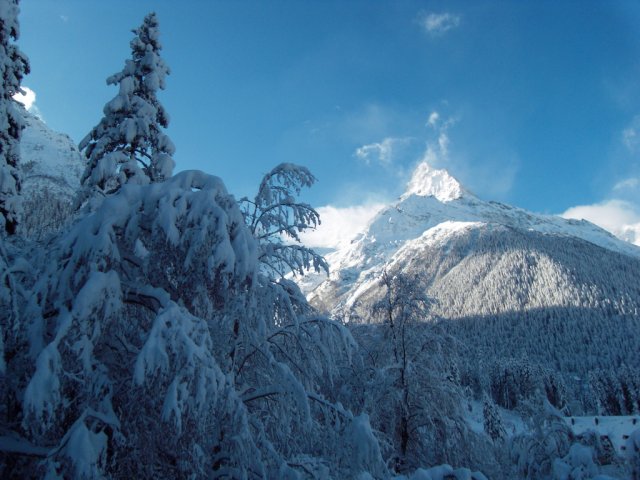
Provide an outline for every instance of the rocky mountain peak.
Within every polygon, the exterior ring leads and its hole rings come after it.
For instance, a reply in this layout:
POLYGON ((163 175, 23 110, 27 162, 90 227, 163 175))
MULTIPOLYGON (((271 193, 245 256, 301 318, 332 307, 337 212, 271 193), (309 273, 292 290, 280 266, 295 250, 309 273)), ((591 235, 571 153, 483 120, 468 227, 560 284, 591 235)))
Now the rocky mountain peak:
POLYGON ((442 202, 449 202, 463 197, 469 195, 460 183, 444 169, 435 169, 426 162, 423 162, 418 165, 413 174, 411 180, 408 182, 407 189, 401 198, 406 198, 412 195, 427 197, 431 196, 442 202))

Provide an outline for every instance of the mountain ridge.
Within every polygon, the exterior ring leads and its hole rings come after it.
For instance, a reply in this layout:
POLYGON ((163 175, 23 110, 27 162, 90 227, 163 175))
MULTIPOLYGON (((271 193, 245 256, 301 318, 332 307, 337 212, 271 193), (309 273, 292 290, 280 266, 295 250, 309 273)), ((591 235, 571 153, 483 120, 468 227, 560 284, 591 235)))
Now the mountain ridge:
POLYGON ((80 188, 80 179, 86 163, 74 141, 68 135, 56 132, 37 116, 21 108, 25 127, 22 133, 20 145, 23 180, 22 191, 27 195, 44 188, 49 188, 56 194, 71 200, 80 188))
MULTIPOLYGON (((429 301, 429 310, 409 319, 416 328, 435 328, 453 341, 461 384, 479 398, 500 386, 505 378, 528 379, 535 370, 557 383, 571 415, 634 410, 609 401, 611 387, 620 398, 624 397, 623 382, 632 382, 624 372, 639 371, 640 327, 640 248, 620 240, 589 222, 535 214, 509 205, 483 201, 453 184, 449 175, 431 172, 444 182, 430 180, 425 188, 416 188, 379 212, 353 243, 326 256, 331 269, 329 276, 314 275, 299 282, 311 304, 356 329, 390 328, 374 313, 378 306, 399 298, 411 303, 413 293, 394 290, 388 278, 401 277, 399 282, 429 301)), ((527 388, 520 391, 523 399, 528 397, 527 388)), ((501 406, 514 408, 515 403, 501 406)))
POLYGON ((22 176, 22 202, 24 214, 20 229, 25 236, 34 239, 41 239, 56 231, 73 216, 73 203, 80 188, 80 179, 85 167, 85 160, 73 140, 66 134, 54 132, 41 118, 21 107, 22 120, 25 127, 21 136, 20 149, 21 155, 20 168, 22 176))
POLYGON ((536 243, 546 236, 558 245, 552 248, 576 248, 590 251, 589 255, 604 256, 611 254, 629 256, 635 263, 640 261, 640 248, 619 239, 608 232, 587 221, 567 219, 556 216, 538 214, 498 202, 480 200, 444 170, 437 170, 424 163, 419 165, 405 193, 395 202, 378 212, 365 229, 346 247, 331 253, 326 257, 331 269, 328 278, 318 274, 302 278, 299 283, 311 301, 328 307, 327 298, 332 297, 337 303, 328 309, 335 312, 351 308, 365 291, 372 288, 384 269, 400 267, 427 250, 445 255, 458 238, 465 237, 469 254, 477 257, 482 245, 468 240, 474 237, 489 241, 490 235, 480 233, 495 231, 507 238, 513 233, 517 233, 518 249, 526 250, 526 242, 521 239, 528 236, 536 243), (593 249, 589 245, 604 249, 603 253, 593 249))

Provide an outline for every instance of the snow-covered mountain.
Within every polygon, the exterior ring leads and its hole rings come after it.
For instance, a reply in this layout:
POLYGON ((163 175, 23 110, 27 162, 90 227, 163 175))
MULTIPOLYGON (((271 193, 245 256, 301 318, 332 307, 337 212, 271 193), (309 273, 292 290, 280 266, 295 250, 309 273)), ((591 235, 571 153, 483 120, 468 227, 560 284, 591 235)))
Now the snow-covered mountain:
POLYGON ((20 146, 21 152, 21 165, 23 176, 22 188, 24 195, 28 196, 36 192, 48 189, 54 194, 71 200, 79 188, 81 175, 84 170, 86 161, 82 156, 74 142, 68 135, 56 132, 49 128, 41 119, 23 109, 25 128, 22 133, 20 146))
POLYGON ((345 314, 356 304, 374 294, 382 271, 397 269, 419 273, 426 282, 430 295, 437 300, 435 312, 444 318, 562 306, 580 307, 609 304, 624 312, 640 310, 640 248, 619 239, 591 223, 532 213, 512 206, 478 199, 444 170, 437 170, 424 163, 418 166, 405 192, 398 201, 379 212, 364 231, 347 247, 326 256, 332 271, 329 277, 317 275, 304 279, 302 286, 314 303, 336 314, 345 314))
MULTIPOLYGON (((558 379, 574 414, 599 411, 607 401, 608 390, 598 384, 622 385, 640 365, 640 248, 619 239, 589 222, 536 214, 500 203, 483 201, 474 196, 445 171, 423 164, 418 167, 406 191, 398 201, 379 212, 364 231, 346 247, 327 256, 331 272, 329 277, 317 275, 305 279, 302 286, 313 305, 354 325, 378 321, 372 314, 374 303, 381 299, 389 284, 382 281, 384 271, 403 274, 409 290, 424 289, 432 300, 429 318, 411 318, 433 325, 455 341, 459 357, 456 361, 462 384, 480 395, 506 375, 526 379, 529 371, 537 371, 558 379)), ((607 410, 611 415, 633 410, 614 405, 607 410)))
POLYGON ((20 146, 21 151, 22 191, 24 215, 21 228, 24 235, 34 238, 42 238, 65 223, 72 213, 73 200, 80 187, 80 179, 85 167, 86 161, 71 138, 67 135, 53 131, 38 117, 22 109, 24 126, 20 146))

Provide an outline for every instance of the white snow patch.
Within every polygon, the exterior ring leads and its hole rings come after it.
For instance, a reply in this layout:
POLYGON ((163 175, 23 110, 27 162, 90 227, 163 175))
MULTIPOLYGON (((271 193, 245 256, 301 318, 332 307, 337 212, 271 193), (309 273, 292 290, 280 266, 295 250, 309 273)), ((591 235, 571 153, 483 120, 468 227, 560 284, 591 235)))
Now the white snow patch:
MULTIPOLYGON (((514 411, 509 410, 496 406, 499 412, 506 433, 509 438, 529 431, 524 419, 514 411)), ((467 407, 464 412, 464 417, 465 421, 471 430, 479 434, 485 434, 484 425, 483 402, 473 400, 468 402, 467 407)))
POLYGON ((80 180, 86 163, 72 139, 66 135, 52 131, 44 122, 32 114, 24 112, 25 129, 23 130, 20 144, 21 164, 23 175, 22 192, 27 196, 34 192, 40 192, 46 188, 55 193, 71 200, 80 188, 80 180))
POLYGON ((608 437, 617 452, 624 454, 628 440, 634 431, 640 429, 640 417, 636 416, 595 416, 567 417, 563 419, 575 434, 579 435, 591 430, 597 432, 600 436, 604 436, 608 437))

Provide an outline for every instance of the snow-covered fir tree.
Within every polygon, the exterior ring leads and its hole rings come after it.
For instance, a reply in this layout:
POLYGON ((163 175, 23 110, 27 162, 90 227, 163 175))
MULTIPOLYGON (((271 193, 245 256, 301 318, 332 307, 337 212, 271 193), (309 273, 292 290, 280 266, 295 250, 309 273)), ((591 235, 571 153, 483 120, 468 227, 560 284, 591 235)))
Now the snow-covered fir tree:
POLYGON ((163 131, 169 124, 169 116, 157 97, 158 89, 165 89, 165 79, 169 72, 169 68, 160 56, 161 46, 159 35, 158 20, 154 12, 145 17, 142 25, 132 32, 136 35, 131 42, 132 58, 125 61, 124 69, 108 78, 106 84, 119 86, 119 93, 105 105, 103 118, 79 144, 88 160, 88 164, 82 179, 84 185, 90 189, 85 196, 95 192, 106 194, 115 192, 125 183, 145 184, 162 181, 172 175, 174 164, 172 157, 176 147, 163 131))
POLYGON ((19 12, 18 0, 1 0, 0 5, 0 163, 0 234, 11 234, 15 233, 20 217, 20 201, 19 196, 21 184, 18 166, 20 154, 19 149, 19 140, 23 126, 17 109, 21 108, 13 98, 20 91, 20 86, 23 76, 29 73, 29 63, 27 58, 13 42, 19 38, 19 25, 17 17, 19 12))
POLYGON ((483 402, 483 424, 485 432, 490 436, 493 441, 501 440, 505 438, 506 432, 497 406, 489 396, 485 395, 483 402))
POLYGON ((332 384, 357 347, 347 329, 314 312, 294 284, 260 274, 258 257, 260 249, 235 202, 218 178, 192 171, 183 172, 159 184, 125 186, 53 240, 47 250, 34 249, 15 278, 29 291, 16 304, 21 320, 11 330, 5 373, 11 382, 2 383, 2 398, 9 399, 2 428, 20 446, 5 458, 5 475, 43 475, 70 477, 159 478, 198 477, 227 478, 295 478, 298 474, 346 479, 367 471, 380 479, 390 475, 366 415, 354 415, 334 400, 332 384))

